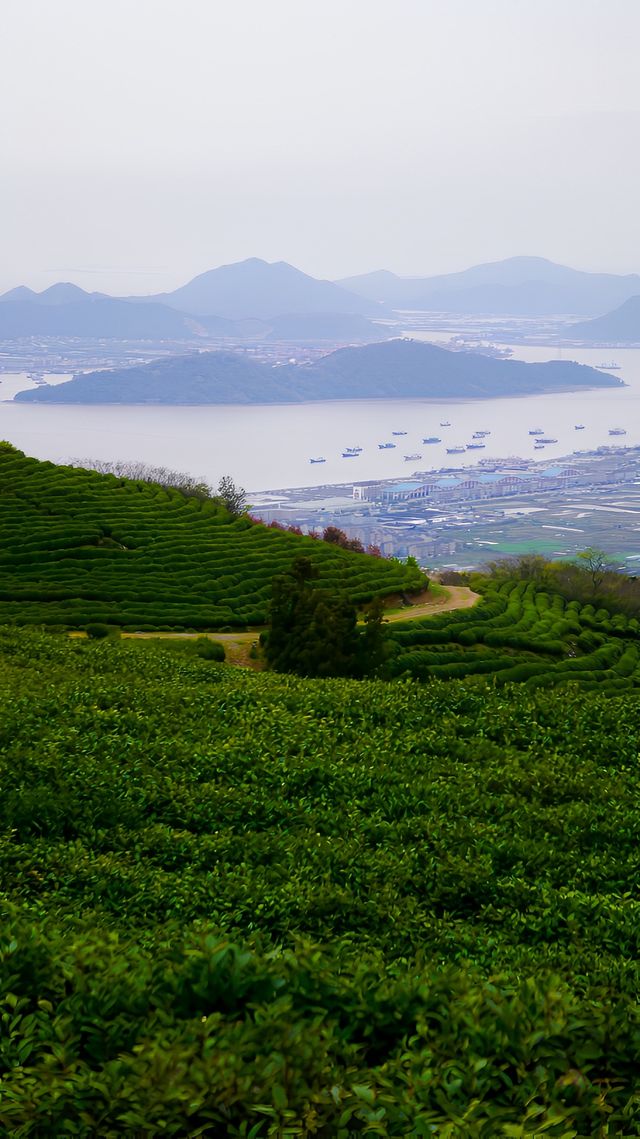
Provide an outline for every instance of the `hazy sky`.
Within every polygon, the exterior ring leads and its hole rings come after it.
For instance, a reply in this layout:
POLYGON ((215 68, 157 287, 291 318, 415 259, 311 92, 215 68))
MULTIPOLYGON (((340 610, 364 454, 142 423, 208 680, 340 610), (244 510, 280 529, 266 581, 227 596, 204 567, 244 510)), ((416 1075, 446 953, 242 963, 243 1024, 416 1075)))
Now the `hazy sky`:
POLYGON ((0 0, 0 214, 2 227, 1 290, 22 282, 39 289, 61 279, 117 293, 170 289, 209 267, 251 256, 286 260, 317 276, 335 277, 385 267, 402 274, 430 274, 521 253, 542 255, 585 269, 640 272, 640 0, 0 0))

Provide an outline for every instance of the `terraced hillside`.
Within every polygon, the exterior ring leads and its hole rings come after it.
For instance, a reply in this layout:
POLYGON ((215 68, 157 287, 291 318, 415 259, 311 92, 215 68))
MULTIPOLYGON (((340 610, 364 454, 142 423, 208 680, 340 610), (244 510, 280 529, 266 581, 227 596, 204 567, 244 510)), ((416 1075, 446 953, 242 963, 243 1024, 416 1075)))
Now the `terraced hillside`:
POLYGON ((291 1136, 343 1139, 359 1136, 570 1139, 640 1135, 639 887, 640 793, 638 697, 448 682, 312 681, 266 673, 254 674, 169 652, 158 642, 94 642, 26 630, 0 631, 0 1013, 0 1134, 25 1137, 210 1136, 262 1139, 291 1136))
POLYGON ((177 490, 28 458, 7 443, 0 446, 0 622, 81 628, 92 622, 102 622, 129 630, 238 627, 266 622, 272 576, 289 568, 296 556, 307 555, 318 565, 321 584, 346 592, 356 605, 399 590, 419 589, 425 580, 416 570, 391 561, 353 553, 323 542, 266 528, 243 517, 233 518, 218 501, 186 497, 177 490))
POLYGON ((491 678, 495 683, 522 682, 529 687, 548 687, 569 683, 585 690, 597 688, 601 692, 618 692, 640 686, 640 623, 637 619, 575 601, 565 602, 561 596, 539 589, 533 582, 508 581, 497 584, 486 579, 481 586, 484 595, 482 601, 472 609, 391 626, 391 635, 396 652, 391 662, 392 676, 408 675, 424 680, 468 677, 491 678))

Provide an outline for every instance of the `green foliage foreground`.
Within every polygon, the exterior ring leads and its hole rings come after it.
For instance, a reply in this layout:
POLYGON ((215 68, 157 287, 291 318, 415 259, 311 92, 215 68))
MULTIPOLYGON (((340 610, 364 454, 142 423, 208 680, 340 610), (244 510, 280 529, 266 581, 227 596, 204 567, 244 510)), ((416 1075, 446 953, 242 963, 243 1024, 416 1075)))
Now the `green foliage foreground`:
POLYGON ((0 634, 2 784, 0 857, 4 915, 1 944, 0 1133, 15 1136, 352 1136, 639 1136, 640 1021, 638 1007, 640 783, 637 698, 448 682, 303 681, 294 677, 243 672, 146 643, 66 640, 29 633, 0 634))

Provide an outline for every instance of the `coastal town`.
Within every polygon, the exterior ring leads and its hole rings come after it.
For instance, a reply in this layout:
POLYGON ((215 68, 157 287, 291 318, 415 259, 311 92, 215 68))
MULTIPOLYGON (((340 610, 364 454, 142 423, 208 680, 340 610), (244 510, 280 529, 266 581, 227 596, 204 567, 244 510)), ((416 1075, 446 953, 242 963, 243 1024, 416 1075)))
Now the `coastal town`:
POLYGON ((547 463, 509 457, 502 460, 481 460, 473 467, 414 473, 412 478, 266 492, 252 496, 252 513, 268 523, 299 527, 303 532, 318 532, 329 524, 341 527, 349 537, 378 548, 385 557, 415 557, 421 564, 436 567, 468 568, 494 558, 531 550, 553 557, 566 557, 595 544, 626 564, 630 573, 640 559, 640 448, 611 446, 547 463))

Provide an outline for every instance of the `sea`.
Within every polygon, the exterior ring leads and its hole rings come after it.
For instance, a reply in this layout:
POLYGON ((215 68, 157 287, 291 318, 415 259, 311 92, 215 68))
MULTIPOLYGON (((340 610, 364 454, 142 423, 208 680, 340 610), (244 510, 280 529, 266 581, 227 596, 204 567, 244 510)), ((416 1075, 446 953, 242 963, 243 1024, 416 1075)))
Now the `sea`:
MULTIPOLYGON (((626 382, 624 387, 559 394, 480 400, 388 400, 330 401, 291 405, 215 406, 209 407, 120 405, 94 406, 13 403, 14 392, 34 386, 25 374, 0 375, 0 436, 33 457, 61 462, 81 459, 136 460, 184 471, 215 485, 225 473, 251 493, 410 477, 414 472, 473 466, 481 459, 520 457, 535 460, 565 459, 577 450, 590 451, 602 446, 640 446, 640 348, 562 348, 562 357, 595 366, 614 362, 620 367, 610 373, 626 382), (446 447, 467 446, 476 431, 486 431, 483 449, 448 455, 446 447), (535 437, 528 433, 537 427, 556 442, 534 451, 535 437), (361 448, 356 457, 342 458, 347 448, 361 448), (426 436, 437 436, 441 443, 423 444, 426 436), (610 436, 610 429, 625 429, 626 435, 610 436), (394 448, 378 449, 383 442, 395 443, 394 448)), ((537 362, 559 358, 559 349, 512 344, 513 358, 537 362)), ((413 333, 426 340, 436 340, 434 333, 413 333)), ((52 382, 61 382, 68 377, 54 376, 52 382)))

